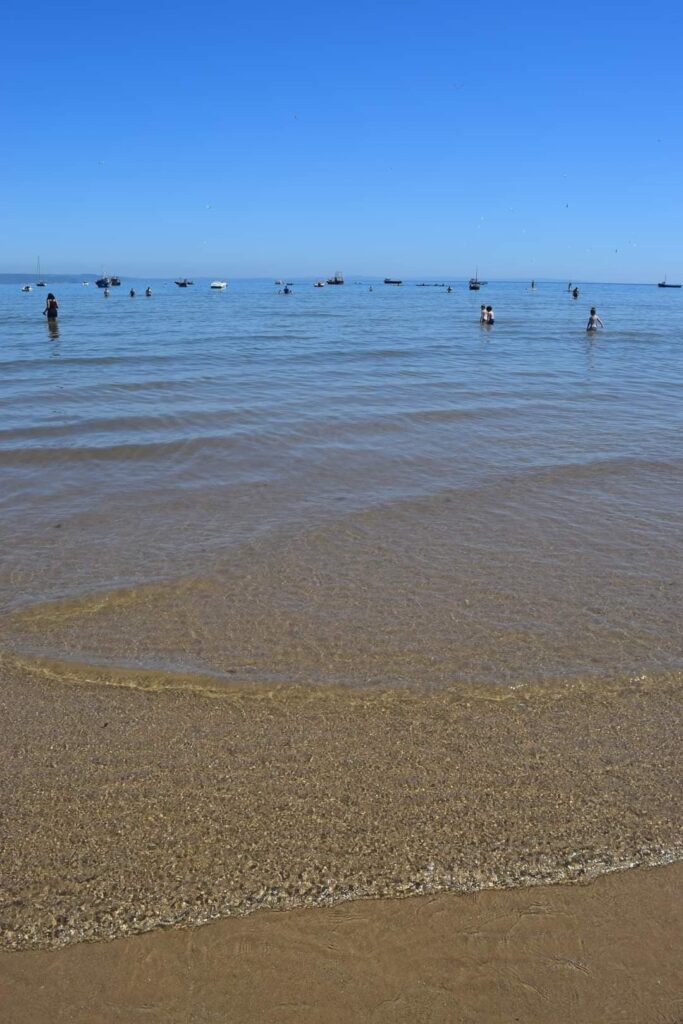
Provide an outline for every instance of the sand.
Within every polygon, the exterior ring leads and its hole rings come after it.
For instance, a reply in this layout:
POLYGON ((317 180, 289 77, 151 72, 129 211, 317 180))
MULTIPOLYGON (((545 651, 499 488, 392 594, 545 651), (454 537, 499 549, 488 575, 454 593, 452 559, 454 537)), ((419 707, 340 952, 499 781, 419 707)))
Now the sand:
POLYGON ((9 658, 0 663, 0 710, 2 714, 1 875, 3 1021, 129 1021, 516 1020, 675 1021, 682 1017, 680 865, 682 846, 680 675, 509 689, 466 686, 425 694, 404 690, 373 692, 297 686, 225 686, 206 678, 9 658))
POLYGON ((683 912, 681 908, 682 864, 662 868, 634 870, 606 876, 585 884, 394 900, 360 901, 337 907, 261 913, 189 930, 170 929, 108 943, 84 943, 56 951, 0 954, 0 1017, 9 1024, 114 1024, 143 1021, 153 1024, 346 1024, 515 1024, 679 1024, 683 1017, 683 912))

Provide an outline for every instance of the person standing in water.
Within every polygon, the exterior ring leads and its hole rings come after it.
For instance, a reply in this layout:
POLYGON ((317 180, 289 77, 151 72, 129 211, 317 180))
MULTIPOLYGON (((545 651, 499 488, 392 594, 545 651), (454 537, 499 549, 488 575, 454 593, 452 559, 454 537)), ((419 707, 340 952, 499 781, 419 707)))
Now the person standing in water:
POLYGON ((56 320, 58 313, 58 303, 53 293, 49 292, 47 296, 45 309, 43 311, 43 315, 46 315, 48 320, 56 320))
POLYGON ((578 287, 574 287, 572 291, 572 295, 574 299, 578 299, 579 295, 579 289, 578 287))
POLYGON ((485 324, 487 321, 486 307, 485 304, 480 304, 480 323, 485 324))
POLYGON ((495 322, 495 318, 493 308, 490 304, 486 308, 486 318, 485 322, 490 325, 493 325, 495 322))
POLYGON ((597 331, 598 327, 605 328, 603 323, 598 315, 595 307, 591 307, 589 317, 586 328, 586 332, 593 332, 597 331))

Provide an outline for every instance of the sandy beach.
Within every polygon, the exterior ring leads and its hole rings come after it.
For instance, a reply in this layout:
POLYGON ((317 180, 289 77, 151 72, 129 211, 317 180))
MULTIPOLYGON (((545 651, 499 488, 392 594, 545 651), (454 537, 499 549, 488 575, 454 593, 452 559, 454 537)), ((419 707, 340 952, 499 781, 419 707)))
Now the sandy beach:
POLYGON ((670 862, 681 855, 680 676, 509 689, 462 687, 428 695, 398 690, 383 693, 299 687, 221 686, 208 678, 141 673, 14 658, 2 664, 3 761, 2 832, 3 999, 15 1021, 132 1019, 126 1005, 150 1005, 145 1020, 511 1020, 516 999, 521 1020, 546 1020, 554 999, 562 1020, 595 1020, 598 1005, 615 1020, 671 1020, 683 990, 674 950, 680 942, 680 866, 620 871, 670 862), (344 989, 348 1016, 329 1016, 344 989), (654 962, 663 964, 663 984, 654 989, 654 962), (469 942, 485 944, 476 954, 466 951, 469 942), (98 999, 108 985, 120 995, 98 999), (463 996, 459 1018, 451 1000, 463 996), (627 987, 639 998, 638 1017, 627 987))

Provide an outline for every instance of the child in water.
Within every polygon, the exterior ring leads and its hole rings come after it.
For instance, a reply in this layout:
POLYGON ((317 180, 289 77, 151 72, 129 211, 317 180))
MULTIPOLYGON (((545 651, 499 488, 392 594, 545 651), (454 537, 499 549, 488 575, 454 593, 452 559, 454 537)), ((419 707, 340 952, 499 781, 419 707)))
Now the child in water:
POLYGON ((604 327, 603 323, 597 314, 595 307, 591 307, 588 322, 586 328, 587 333, 597 331, 598 327, 604 327))

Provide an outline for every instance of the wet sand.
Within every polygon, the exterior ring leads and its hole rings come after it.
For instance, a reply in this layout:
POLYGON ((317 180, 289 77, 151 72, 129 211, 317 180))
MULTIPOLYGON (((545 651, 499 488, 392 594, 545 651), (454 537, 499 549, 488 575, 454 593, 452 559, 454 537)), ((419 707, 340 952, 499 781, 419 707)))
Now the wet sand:
POLYGON ((681 907, 682 863, 662 868, 636 870, 604 876, 589 884, 350 903, 340 907, 262 913, 190 930, 171 929, 108 943, 84 943, 56 951, 0 954, 0 1016, 10 1024, 111 1024, 141 1020, 157 1024, 187 1024, 191 1021, 239 1024, 360 1024, 415 1024, 421 1022, 456 1024, 565 1024, 678 1024, 683 1018, 683 911, 681 907))
POLYGON ((366 897, 405 896, 583 880, 624 867, 666 863, 682 853, 681 675, 512 689, 463 687, 424 694, 406 690, 375 692, 307 687, 222 686, 209 679, 9 659, 1 663, 2 759, 2 938, 5 949, 45 949, 92 939, 108 939, 169 925, 186 926, 260 910, 325 905, 366 897))

